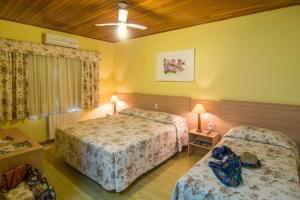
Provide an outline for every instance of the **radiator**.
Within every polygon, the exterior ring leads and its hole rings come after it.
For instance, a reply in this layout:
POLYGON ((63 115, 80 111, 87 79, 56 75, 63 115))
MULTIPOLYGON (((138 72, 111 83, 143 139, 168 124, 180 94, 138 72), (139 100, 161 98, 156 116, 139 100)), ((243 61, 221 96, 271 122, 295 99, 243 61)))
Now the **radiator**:
POLYGON ((75 112, 69 112, 57 114, 52 114, 48 116, 48 124, 47 122, 48 130, 48 140, 56 139, 55 138, 55 134, 56 128, 61 126, 66 125, 77 122, 80 118, 82 114, 83 111, 77 111, 75 112))

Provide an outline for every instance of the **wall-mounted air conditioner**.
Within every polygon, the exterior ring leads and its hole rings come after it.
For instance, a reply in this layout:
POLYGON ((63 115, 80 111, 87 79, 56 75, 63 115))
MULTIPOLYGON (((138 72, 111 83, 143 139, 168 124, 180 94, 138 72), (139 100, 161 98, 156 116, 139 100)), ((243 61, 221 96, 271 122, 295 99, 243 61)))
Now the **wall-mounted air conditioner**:
POLYGON ((46 44, 61 46, 65 47, 74 48, 78 48, 78 43, 77 39, 68 37, 65 37, 58 35, 47 33, 43 33, 43 43, 46 44))

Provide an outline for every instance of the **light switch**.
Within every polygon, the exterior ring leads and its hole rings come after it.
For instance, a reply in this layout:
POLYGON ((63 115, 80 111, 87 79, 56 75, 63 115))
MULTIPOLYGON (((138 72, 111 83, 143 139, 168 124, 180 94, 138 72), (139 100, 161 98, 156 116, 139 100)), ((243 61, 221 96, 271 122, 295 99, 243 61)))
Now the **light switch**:
POLYGON ((158 110, 158 104, 154 104, 154 109, 157 110, 158 110))
POLYGON ((208 122, 208 130, 211 131, 214 129, 214 125, 211 121, 209 124, 208 122))

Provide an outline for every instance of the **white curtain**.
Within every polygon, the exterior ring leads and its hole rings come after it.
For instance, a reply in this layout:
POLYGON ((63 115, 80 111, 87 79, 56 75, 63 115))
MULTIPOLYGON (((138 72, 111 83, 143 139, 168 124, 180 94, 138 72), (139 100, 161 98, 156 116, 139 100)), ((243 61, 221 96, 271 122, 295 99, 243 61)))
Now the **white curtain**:
POLYGON ((29 55, 28 62, 28 101, 29 115, 40 115, 52 113, 56 113, 65 112, 69 109, 76 108, 80 108, 80 104, 81 92, 80 88, 81 80, 81 67, 82 61, 77 59, 57 57, 38 55, 29 55))
POLYGON ((58 58, 58 67, 59 83, 60 87, 59 88, 60 106, 60 110, 63 111, 74 108, 80 108, 81 96, 81 71, 82 61, 80 60, 65 58, 58 58))

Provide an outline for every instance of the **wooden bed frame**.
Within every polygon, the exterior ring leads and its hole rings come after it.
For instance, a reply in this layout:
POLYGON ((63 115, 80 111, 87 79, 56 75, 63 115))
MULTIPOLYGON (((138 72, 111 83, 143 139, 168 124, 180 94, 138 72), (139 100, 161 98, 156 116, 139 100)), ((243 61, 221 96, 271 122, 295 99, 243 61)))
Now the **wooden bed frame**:
POLYGON ((137 107, 150 110, 154 110, 176 114, 180 115, 186 118, 188 122, 189 128, 195 128, 197 125, 197 116, 190 112, 197 103, 202 103, 208 113, 202 115, 202 128, 207 129, 209 122, 212 122, 214 126, 212 129, 222 134, 224 134, 230 129, 235 126, 242 125, 249 125, 268 128, 271 129, 281 131, 296 140, 299 147, 300 145, 300 105, 289 105, 269 103, 248 102, 240 101, 223 100, 221 101, 195 100, 188 97, 171 96, 163 95, 139 94, 117 93, 120 100, 125 102, 129 106, 137 107), (156 110, 155 107, 156 103, 158 106, 156 110))
POLYGON ((216 125, 214 129, 219 133, 224 134, 230 129, 235 126, 242 125, 248 125, 262 127, 280 131, 292 137, 297 143, 300 147, 300 105, 289 105, 269 103, 248 102, 236 101, 212 101, 196 100, 192 100, 191 106, 192 107, 198 103, 202 103, 209 113, 203 115, 203 127, 207 127, 208 123, 211 122, 216 125))
MULTIPOLYGON (((118 98, 122 101, 123 101, 128 105, 126 106, 142 108, 149 110, 153 110, 157 111, 166 112, 179 115, 182 116, 188 120, 188 122, 194 121, 193 120, 193 115, 190 111, 191 105, 191 98, 189 97, 170 96, 162 95, 142 94, 134 93, 136 94, 121 93, 117 93, 118 98), (157 109, 155 108, 155 104, 157 104, 157 109)), ((189 123, 189 127, 193 127, 191 125, 189 123)))

